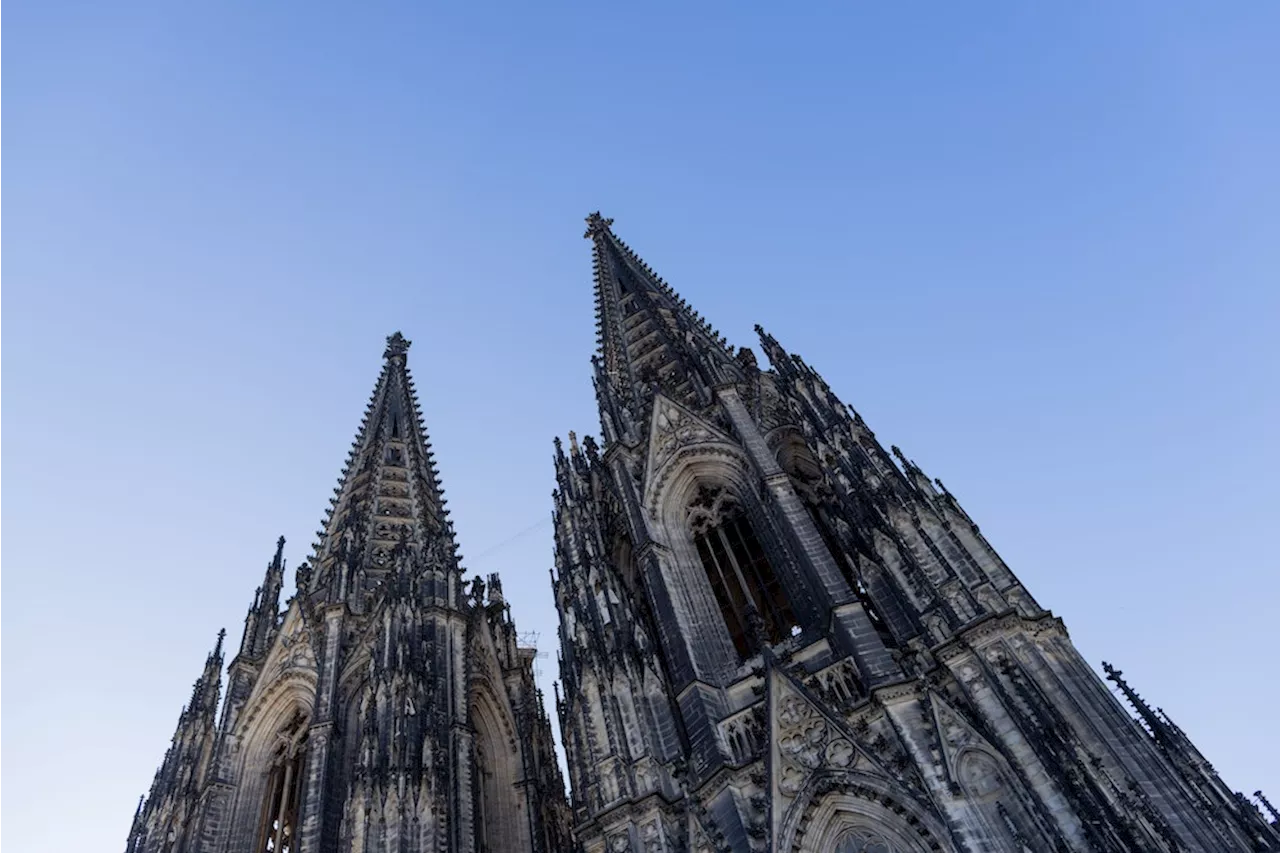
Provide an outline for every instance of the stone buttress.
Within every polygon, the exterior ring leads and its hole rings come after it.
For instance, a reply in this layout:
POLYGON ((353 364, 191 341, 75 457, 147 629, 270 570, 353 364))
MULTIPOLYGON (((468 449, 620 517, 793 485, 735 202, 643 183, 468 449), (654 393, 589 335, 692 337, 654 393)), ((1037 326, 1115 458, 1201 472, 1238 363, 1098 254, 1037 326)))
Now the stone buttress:
POLYGON ((604 441, 574 439, 555 450, 556 598, 560 613, 562 693, 557 703, 571 780, 574 833, 585 851, 895 851, 1207 851, 1280 849, 1280 833, 1252 804, 1226 787, 1182 731, 1119 683, 1140 716, 1131 715, 1075 650, 1062 623, 1025 589, 951 493, 896 449, 886 451, 857 413, 839 401, 816 371, 758 328, 771 369, 760 369, 751 350, 731 347, 613 233, 611 220, 592 214, 586 235, 592 242, 599 349, 592 363, 604 441))
POLYGON ((533 674, 534 650, 521 647, 496 575, 466 583, 407 364, 408 341, 397 333, 388 339, 383 368, 338 486, 312 559, 295 571, 295 594, 282 604, 285 541, 281 540, 246 618, 240 650, 230 663, 226 699, 216 717, 222 660, 221 644, 208 661, 151 791, 140 807, 126 846, 129 853, 332 853, 459 851, 568 851, 569 813, 548 719, 533 674))

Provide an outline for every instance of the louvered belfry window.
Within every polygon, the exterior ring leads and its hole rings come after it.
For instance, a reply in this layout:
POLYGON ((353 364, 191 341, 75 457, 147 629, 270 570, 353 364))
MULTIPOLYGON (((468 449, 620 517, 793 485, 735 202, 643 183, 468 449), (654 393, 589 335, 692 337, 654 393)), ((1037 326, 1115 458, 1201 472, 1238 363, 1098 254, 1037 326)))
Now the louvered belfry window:
POLYGON ((738 654, 744 658, 755 651, 747 617, 752 607, 759 614, 766 639, 771 643, 777 643, 789 636, 796 621, 780 581, 746 515, 733 496, 722 489, 703 486, 688 506, 690 527, 699 557, 738 654))

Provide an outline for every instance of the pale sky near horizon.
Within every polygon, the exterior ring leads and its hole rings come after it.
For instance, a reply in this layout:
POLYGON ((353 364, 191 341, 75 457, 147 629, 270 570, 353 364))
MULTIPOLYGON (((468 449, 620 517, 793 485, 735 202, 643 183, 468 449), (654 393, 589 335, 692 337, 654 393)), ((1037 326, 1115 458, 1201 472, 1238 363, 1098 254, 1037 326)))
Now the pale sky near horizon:
POLYGON ((1274 4, 864 4, 532 5, 54 3, 7 6, 3 98, 9 130, 3 277, 4 517, 2 841, 11 853, 119 849, 219 627, 238 643, 246 609, 281 533, 291 566, 305 559, 379 369, 385 335, 402 329, 469 573, 500 572, 519 628, 541 633, 543 688, 555 678, 555 615, 549 588, 552 436, 598 431, 587 362, 594 347, 589 249, 581 218, 599 207, 622 237, 734 344, 753 346, 757 321, 812 364, 879 435, 947 484, 1040 602, 1062 617, 1089 662, 1110 661, 1189 733, 1234 789, 1280 797, 1276 639, 1280 319, 1279 7, 1274 4))

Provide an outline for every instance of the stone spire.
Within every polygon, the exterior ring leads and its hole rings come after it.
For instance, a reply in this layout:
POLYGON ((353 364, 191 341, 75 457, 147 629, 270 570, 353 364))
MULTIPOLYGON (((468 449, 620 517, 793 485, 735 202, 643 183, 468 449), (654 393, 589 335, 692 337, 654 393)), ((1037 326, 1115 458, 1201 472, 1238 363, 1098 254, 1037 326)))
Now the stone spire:
POLYGON ((286 539, 280 535, 273 559, 268 564, 262 585, 256 590, 254 601, 246 617, 244 633, 238 657, 255 658, 262 656, 269 647, 277 627, 276 622, 280 611, 279 600, 283 584, 285 565, 283 550, 286 539))
POLYGON ((299 574, 308 597, 347 602, 357 609, 363 608, 363 598, 375 590, 407 554, 419 569, 426 563, 441 571, 458 571, 455 537, 445 506, 443 491, 407 364, 407 353, 411 342, 398 332, 388 337, 383 367, 334 494, 311 566, 299 574))
POLYGON ((585 237, 592 240, 598 347, 595 378, 607 437, 637 436, 655 390, 660 389, 668 396, 696 409, 711 403, 711 389, 723 383, 741 380, 741 373, 725 340, 611 230, 613 221, 596 212, 588 216, 585 237))
POLYGON ((214 648, 207 657, 201 674, 194 684, 190 700, 182 710, 171 743, 155 776, 150 792, 136 812, 126 847, 127 853, 145 850, 148 836, 183 823, 188 815, 195 810, 210 758, 217 728, 216 714, 220 697, 221 673, 224 661, 223 644, 226 632, 221 629, 214 648))
POLYGON ((1125 680, 1121 671, 1104 661, 1102 665, 1106 678, 1114 683, 1138 716, 1143 726, 1157 741, 1167 746, 1173 741, 1173 733, 1162 716, 1152 709, 1148 704, 1125 680))

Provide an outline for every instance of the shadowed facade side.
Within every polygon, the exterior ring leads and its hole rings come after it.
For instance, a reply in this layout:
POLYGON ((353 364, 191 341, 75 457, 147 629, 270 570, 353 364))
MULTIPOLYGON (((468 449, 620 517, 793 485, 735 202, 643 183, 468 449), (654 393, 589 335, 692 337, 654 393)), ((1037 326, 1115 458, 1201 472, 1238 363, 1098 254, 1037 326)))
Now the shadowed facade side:
POLYGON ((596 213, 586 219, 593 250, 599 348, 593 364, 603 441, 556 442, 555 538, 563 688, 556 702, 568 760, 575 838, 587 853, 725 851, 926 853, 933 851, 1280 851, 1277 825, 1225 784, 1182 731, 1108 670, 1139 716, 1132 716, 1076 651, 1061 620, 1042 607, 1010 570, 952 494, 896 449, 887 452, 856 412, 839 401, 818 373, 757 327, 770 370, 761 370, 751 350, 730 347, 612 232, 612 222, 596 213))

